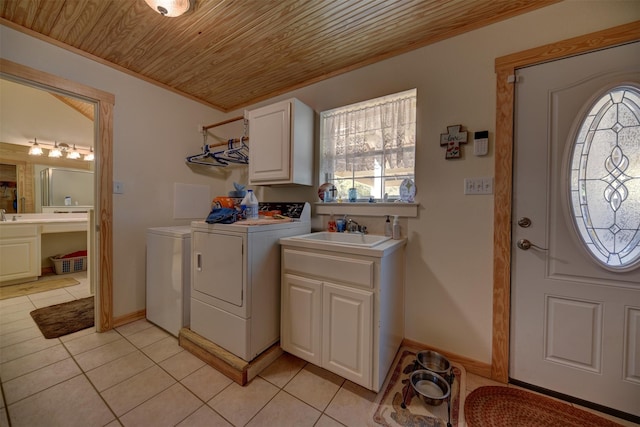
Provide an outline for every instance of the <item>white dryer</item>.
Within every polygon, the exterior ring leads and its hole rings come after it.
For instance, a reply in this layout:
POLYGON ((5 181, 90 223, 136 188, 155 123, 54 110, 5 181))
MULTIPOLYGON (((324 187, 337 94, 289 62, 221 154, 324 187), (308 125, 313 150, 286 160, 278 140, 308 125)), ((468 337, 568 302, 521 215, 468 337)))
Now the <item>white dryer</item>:
POLYGON ((165 227, 149 228, 147 232, 146 273, 146 318, 150 321, 177 337, 181 328, 189 325, 190 317, 190 268, 191 246, 191 230, 190 226, 165 227))
POLYGON ((203 221, 192 221, 191 330, 246 361, 250 361, 280 339, 280 238, 310 233, 310 207, 308 203, 260 203, 261 209, 278 209, 293 220, 288 222, 271 221, 267 219, 255 221, 241 221, 231 224, 209 224, 203 221))

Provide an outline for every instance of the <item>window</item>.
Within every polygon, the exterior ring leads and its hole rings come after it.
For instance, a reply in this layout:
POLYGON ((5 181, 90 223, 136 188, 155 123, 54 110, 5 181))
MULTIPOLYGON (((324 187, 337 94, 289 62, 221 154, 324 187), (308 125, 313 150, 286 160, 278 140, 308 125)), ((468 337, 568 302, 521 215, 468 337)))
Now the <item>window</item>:
POLYGON ((630 86, 619 86, 609 91, 601 97, 589 108, 578 129, 573 146, 570 185, 572 216, 580 237, 589 253, 604 267, 614 270, 627 270, 640 264, 640 90, 630 86))
POLYGON ((333 183, 338 191, 336 197, 347 201, 350 188, 356 188, 359 201, 366 201, 372 198, 380 200, 387 196, 389 200, 399 199, 401 182, 407 178, 414 179, 415 157, 416 89, 407 91, 327 111, 320 113, 320 155, 320 182, 333 183))

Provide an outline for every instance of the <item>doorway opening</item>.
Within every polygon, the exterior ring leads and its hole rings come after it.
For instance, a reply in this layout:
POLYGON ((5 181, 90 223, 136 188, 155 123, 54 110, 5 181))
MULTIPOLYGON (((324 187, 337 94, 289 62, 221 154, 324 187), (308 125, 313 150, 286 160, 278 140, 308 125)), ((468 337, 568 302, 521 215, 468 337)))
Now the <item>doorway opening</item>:
POLYGON ((73 98, 80 99, 95 105, 95 124, 94 128, 95 154, 95 206, 94 215, 90 215, 89 234, 89 245, 92 249, 93 258, 88 264, 96 266, 90 272, 90 279, 95 288, 96 331, 101 332, 113 328, 112 247, 112 207, 111 188, 112 182, 113 108, 115 99, 113 95, 69 80, 0 58, 0 77, 9 80, 73 98))

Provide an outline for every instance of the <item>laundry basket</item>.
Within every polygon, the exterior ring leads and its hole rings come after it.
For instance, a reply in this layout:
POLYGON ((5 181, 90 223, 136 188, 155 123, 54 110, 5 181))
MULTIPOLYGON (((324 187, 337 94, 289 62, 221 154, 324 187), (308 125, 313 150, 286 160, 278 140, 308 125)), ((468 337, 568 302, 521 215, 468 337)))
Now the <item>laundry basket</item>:
POLYGON ((49 258, 54 263, 55 273, 59 275, 62 274, 66 274, 75 272, 84 271, 87 269, 87 256, 85 255, 74 256, 64 255, 59 255, 49 258))

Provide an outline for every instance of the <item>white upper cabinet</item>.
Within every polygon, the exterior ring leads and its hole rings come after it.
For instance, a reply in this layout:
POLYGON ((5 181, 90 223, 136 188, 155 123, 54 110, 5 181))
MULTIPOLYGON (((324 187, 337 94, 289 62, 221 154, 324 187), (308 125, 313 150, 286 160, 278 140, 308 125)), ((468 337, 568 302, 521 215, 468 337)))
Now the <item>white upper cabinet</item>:
POLYGON ((314 112, 310 107, 295 99, 291 99, 248 111, 250 140, 249 185, 312 185, 313 161, 313 134, 314 112))

